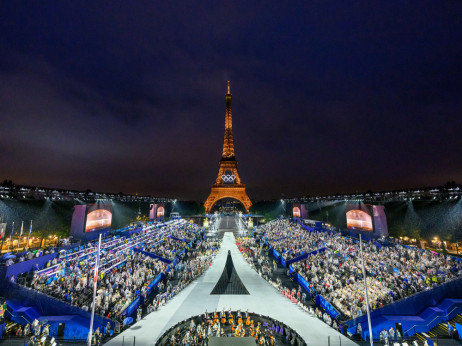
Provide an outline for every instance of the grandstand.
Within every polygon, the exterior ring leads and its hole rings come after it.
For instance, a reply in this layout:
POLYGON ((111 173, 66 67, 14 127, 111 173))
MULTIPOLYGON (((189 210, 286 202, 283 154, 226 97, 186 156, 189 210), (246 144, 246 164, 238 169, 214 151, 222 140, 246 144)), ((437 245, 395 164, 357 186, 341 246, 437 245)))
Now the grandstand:
MULTIPOLYGON (((192 334, 186 331, 192 316, 204 315, 204 307, 210 312, 232 309, 237 314, 248 310, 271 321, 284 321, 285 327, 275 335, 270 329, 256 338, 277 344, 355 344, 369 341, 369 333, 364 295, 364 284, 359 242, 357 238, 324 228, 306 226, 298 220, 280 218, 254 228, 250 233, 238 232, 238 216, 222 216, 216 230, 210 232, 183 219, 144 222, 112 232, 101 243, 93 338, 95 344, 104 342, 110 345, 162 343, 175 337, 177 327, 185 328, 176 344, 182 344, 191 336, 217 343, 216 337, 235 336, 228 321, 220 327, 220 335, 213 329, 192 334)), ((370 304, 373 339, 376 344, 395 342, 422 345, 437 340, 455 341, 460 329, 462 306, 462 262, 459 258, 392 242, 385 239, 363 241, 363 246, 370 304)), ((45 337, 48 343, 68 341, 84 344, 88 335, 92 305, 93 277, 98 245, 97 240, 72 244, 42 252, 24 261, 14 261, 1 269, 3 281, 0 292, 5 301, 2 328, 10 341, 45 337)), ((246 333, 253 333, 249 326, 246 333)))
MULTIPOLYGON (((197 226, 180 219, 163 223, 146 223, 135 229, 120 231, 102 241, 99 263, 98 282, 98 293, 96 297, 96 317, 94 323, 94 331, 99 329, 101 336, 109 337, 127 327, 130 319, 141 318, 145 304, 154 301, 158 304, 170 299, 202 270, 209 259, 202 259, 194 254, 196 249, 203 251, 208 249, 208 242, 203 236, 203 231, 197 226), (173 270, 178 266, 183 268, 192 263, 191 273, 173 270), (174 286, 171 283, 183 279, 174 286)), ((4 267, 2 272, 4 283, 1 287, 0 293, 6 300, 5 317, 13 323, 29 328, 36 320, 43 329, 47 328, 49 335, 65 340, 86 341, 90 325, 91 295, 93 284, 92 275, 97 253, 97 242, 93 242, 66 249, 58 249, 49 254, 23 262, 4 267)))
MULTIPOLYGON (((364 243, 365 261, 371 310, 373 338, 377 341, 419 340, 424 342, 436 337, 440 338, 453 336, 448 330, 456 331, 459 325, 462 299, 462 262, 460 258, 407 246, 377 240, 364 243)), ((330 325, 359 340, 369 340, 369 335, 365 305, 362 264, 359 254, 359 243, 357 239, 343 236, 339 233, 323 229, 315 229, 287 219, 278 219, 256 229, 256 238, 261 246, 267 247, 273 259, 288 270, 288 276, 299 284, 307 295, 312 298, 320 318, 330 325)))

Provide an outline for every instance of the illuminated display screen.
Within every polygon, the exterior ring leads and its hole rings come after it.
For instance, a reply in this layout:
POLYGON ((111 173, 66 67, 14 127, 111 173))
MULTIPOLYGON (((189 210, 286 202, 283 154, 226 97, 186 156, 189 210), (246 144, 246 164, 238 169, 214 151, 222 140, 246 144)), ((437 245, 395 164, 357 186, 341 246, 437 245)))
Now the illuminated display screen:
POLYGON ((87 215, 86 217, 85 232, 90 232, 107 228, 111 228, 112 218, 112 213, 109 206, 102 204, 99 205, 95 205, 89 206, 87 215))
POLYGON ((296 217, 300 218, 301 216, 301 212, 299 207, 293 207, 293 217, 296 217))
POLYGON ((358 210, 354 209, 355 210, 351 210, 346 213, 347 223, 347 228, 352 229, 356 229, 368 231, 373 231, 372 217, 366 212, 362 210, 358 210))

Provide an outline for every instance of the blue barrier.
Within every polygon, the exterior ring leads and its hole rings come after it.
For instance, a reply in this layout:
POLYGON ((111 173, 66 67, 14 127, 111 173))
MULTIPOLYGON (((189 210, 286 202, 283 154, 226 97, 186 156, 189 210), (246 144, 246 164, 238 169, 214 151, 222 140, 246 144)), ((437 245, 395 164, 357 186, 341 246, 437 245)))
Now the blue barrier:
POLYGON ((142 227, 138 227, 138 228, 126 230, 120 231, 117 234, 121 236, 123 236, 129 238, 131 235, 140 233, 142 231, 142 227))
POLYGON ((458 333, 459 339, 460 340, 462 340, 462 324, 456 323, 455 322, 455 326, 458 333))
MULTIPOLYGON (((458 299, 452 299, 446 298, 437 306, 428 307, 420 314, 416 316, 410 316, 406 315, 400 316, 395 316, 385 315, 378 319, 371 320, 373 338, 378 340, 381 331, 385 328, 387 330, 398 322, 402 324, 403 332, 405 337, 409 337, 417 333, 426 333, 440 323, 446 322, 456 316, 460 312, 462 311, 462 300, 458 299)), ((368 340, 369 336, 369 332, 367 328, 367 323, 362 323, 362 331, 361 335, 364 340, 368 340)))
POLYGON ((300 274, 299 274, 298 273, 296 278, 299 283, 306 291, 311 292, 310 285, 300 274))
POLYGON ((325 246, 324 248, 321 248, 308 253, 306 253, 295 258, 287 261, 286 260, 287 264, 291 264, 300 261, 309 257, 325 251, 328 250, 325 246))
POLYGON ((294 268, 290 265, 289 266, 289 271, 291 275, 294 271, 294 268))
POLYGON ((142 253, 144 255, 153 258, 158 259, 163 262, 168 264, 172 263, 172 261, 164 258, 155 254, 148 252, 142 250, 137 248, 132 249, 136 252, 142 253))
POLYGON ((163 278, 165 278, 165 274, 161 273, 148 285, 146 290, 147 294, 150 294, 153 289, 158 285, 163 278))
POLYGON ((48 262, 51 261, 60 254, 56 252, 49 254, 43 256, 26 261, 17 263, 10 266, 6 267, 5 275, 2 279, 6 279, 4 278, 10 279, 13 274, 16 278, 18 274, 30 271, 32 269, 36 268, 36 265, 38 265, 38 269, 43 269, 48 262))
MULTIPOLYGON (((420 292, 379 309, 370 312, 374 338, 378 337, 380 330, 394 326, 394 322, 402 322, 405 336, 410 336, 417 332, 427 332, 434 326, 428 324, 427 320, 437 324, 439 320, 435 319, 435 315, 442 315, 445 309, 439 305, 443 304, 443 300, 449 301, 453 301, 453 305, 456 304, 455 300, 462 299, 462 277, 458 278, 426 291, 420 292), (406 334, 406 331, 415 325, 415 327, 406 334), (454 298, 452 299, 444 299, 446 298, 454 298)), ((367 325, 367 315, 363 315, 359 317, 345 322, 349 328, 355 326, 360 322, 362 326, 367 325)))
POLYGON ((329 315, 334 319, 341 315, 340 314, 327 300, 320 295, 317 295, 315 298, 315 304, 318 305, 322 306, 329 315))
POLYGON ((172 236, 169 237, 172 239, 178 241, 184 242, 187 240, 183 239, 180 239, 176 237, 172 236))
MULTIPOLYGON (((145 300, 145 298, 143 295, 139 295, 125 310, 123 313, 124 316, 128 317, 132 315, 135 310, 139 307, 139 305, 143 304, 145 300)), ((155 287, 157 287, 160 282, 165 278, 165 274, 164 273, 160 273, 147 287, 146 291, 146 295, 149 295, 155 287)))
POLYGON ((139 295, 126 309, 123 313, 126 317, 131 316, 133 313, 138 307, 140 305, 144 303, 144 297, 141 295, 139 295))
MULTIPOLYGON (((462 276, 451 281, 442 284, 429 290, 426 290, 395 302, 394 303, 375 310, 370 313, 371 318, 377 318, 384 315, 391 315, 400 316, 404 315, 411 316, 416 316, 418 315, 429 306, 435 306, 445 298, 449 297, 462 299, 462 276)), ((346 322, 348 326, 356 325, 359 323, 367 322, 367 316, 363 315, 355 319, 352 319, 346 322)))
MULTIPOLYGON (((57 335, 58 321, 66 323, 64 339, 85 339, 88 333, 91 313, 78 307, 46 295, 42 293, 11 282, 3 282, 0 286, 0 294, 6 298, 9 307, 14 307, 15 311, 24 311, 28 309, 33 313, 29 318, 40 316, 40 318, 53 319, 56 323, 52 324, 51 329, 53 335, 57 335), (67 321, 74 321, 71 323, 67 321)), ((115 326, 115 322, 99 315, 95 314, 94 325, 94 329, 99 328, 103 331, 108 321, 111 325, 112 330, 115 326)), ((24 325, 31 322, 25 318, 21 318, 15 322, 24 325)))

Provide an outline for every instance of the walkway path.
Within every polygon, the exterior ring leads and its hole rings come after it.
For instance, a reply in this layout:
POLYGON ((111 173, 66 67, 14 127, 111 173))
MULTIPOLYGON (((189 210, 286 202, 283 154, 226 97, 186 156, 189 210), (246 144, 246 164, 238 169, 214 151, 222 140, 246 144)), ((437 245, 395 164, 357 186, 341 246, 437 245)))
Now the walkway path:
POLYGON ((140 321, 107 343, 107 345, 122 345, 122 340, 125 339, 125 345, 132 345, 134 335, 137 345, 152 345, 167 329, 181 321, 195 315, 203 314, 206 309, 210 312, 215 310, 220 311, 224 308, 228 309, 254 312, 269 316, 286 324, 297 331, 309 345, 328 345, 328 336, 330 336, 330 345, 340 345, 355 345, 355 343, 334 330, 318 319, 306 313, 281 294, 254 271, 250 267, 238 250, 233 233, 225 232, 223 239, 222 246, 211 267, 198 279, 191 284, 165 305, 155 312, 148 315, 140 321), (228 250, 231 251, 235 268, 238 274, 250 295, 210 295, 224 268, 228 250))

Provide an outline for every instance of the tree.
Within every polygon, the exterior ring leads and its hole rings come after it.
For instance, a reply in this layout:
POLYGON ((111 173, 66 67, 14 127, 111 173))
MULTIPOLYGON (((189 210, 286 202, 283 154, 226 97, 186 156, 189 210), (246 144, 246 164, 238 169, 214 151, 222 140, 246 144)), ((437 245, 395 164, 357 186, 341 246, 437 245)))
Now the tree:
POLYGON ((417 240, 418 241, 420 240, 421 236, 421 231, 419 229, 412 227, 409 233, 409 235, 410 237, 417 240))

